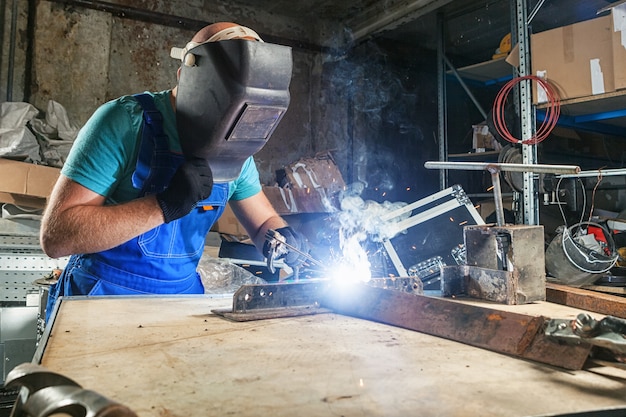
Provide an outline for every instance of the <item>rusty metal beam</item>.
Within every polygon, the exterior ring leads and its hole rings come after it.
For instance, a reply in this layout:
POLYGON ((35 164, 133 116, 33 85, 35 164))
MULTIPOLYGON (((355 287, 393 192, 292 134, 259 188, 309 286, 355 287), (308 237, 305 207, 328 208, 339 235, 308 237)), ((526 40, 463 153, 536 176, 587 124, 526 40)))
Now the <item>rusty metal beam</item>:
POLYGON ((574 346, 560 344, 547 338, 543 333, 548 318, 541 316, 531 316, 468 304, 455 300, 431 297, 386 290, 362 285, 350 286, 349 291, 331 290, 325 294, 322 305, 338 313, 388 324, 452 340, 493 351, 568 369, 582 369, 591 349, 591 345, 583 344, 574 346))
POLYGON ((617 317, 626 319, 626 298, 615 295, 612 295, 569 286, 552 283, 546 283, 546 300, 554 303, 582 309, 588 311, 617 317))

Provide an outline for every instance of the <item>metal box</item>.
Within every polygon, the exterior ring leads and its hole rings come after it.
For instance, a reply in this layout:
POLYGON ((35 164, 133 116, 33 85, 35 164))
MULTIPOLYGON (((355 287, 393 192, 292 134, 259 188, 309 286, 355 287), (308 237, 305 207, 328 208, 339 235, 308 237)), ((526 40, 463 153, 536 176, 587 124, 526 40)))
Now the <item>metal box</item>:
POLYGON ((383 245, 391 260, 399 276, 417 276, 424 280, 430 275, 437 279, 441 267, 448 265, 456 265, 464 262, 465 255, 463 229, 466 225, 483 225, 484 221, 460 185, 455 185, 385 215, 382 220, 388 222, 388 234, 393 237, 383 241, 383 245))
POLYGON ((545 281, 544 226, 516 225, 495 226, 491 225, 465 226, 464 237, 466 249, 466 267, 454 269, 448 268, 444 270, 442 281, 443 296, 449 296, 464 293, 472 297, 508 304, 522 304, 537 301, 544 301, 546 296, 545 281))

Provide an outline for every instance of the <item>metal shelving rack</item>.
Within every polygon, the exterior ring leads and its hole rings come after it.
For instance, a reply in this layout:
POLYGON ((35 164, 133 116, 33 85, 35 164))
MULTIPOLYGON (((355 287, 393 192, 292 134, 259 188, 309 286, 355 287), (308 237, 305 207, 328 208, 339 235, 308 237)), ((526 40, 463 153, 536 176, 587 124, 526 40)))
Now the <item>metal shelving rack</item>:
MULTIPOLYGON (((527 0, 511 0, 511 17, 513 21, 511 25, 511 31, 518 46, 520 55, 519 76, 529 75, 531 70, 529 49, 530 45, 528 29, 528 7, 527 0)), ((443 23, 439 24, 440 44, 438 48, 438 63, 440 76, 438 80, 439 124, 439 156, 441 161, 448 161, 446 128, 447 120, 445 108, 446 98, 446 91, 445 68, 450 65, 445 56, 443 41, 443 23)), ((519 205, 518 222, 531 225, 539 225, 539 197, 536 192, 537 187, 535 175, 531 172, 523 173, 523 191, 519 205)), ((522 81, 517 87, 516 93, 518 100, 522 135, 521 140, 530 139, 535 133, 535 109, 532 104, 532 87, 529 81, 522 81)), ((484 82, 492 82, 497 79, 504 80, 509 76, 502 76, 508 64, 501 60, 495 60, 487 64, 477 64, 464 69, 464 73, 474 80, 485 76, 484 82)), ((522 145, 522 156, 524 164, 537 164, 537 152, 536 145, 522 145)), ((442 189, 448 186, 447 181, 447 172, 443 169, 440 175, 440 185, 442 189)), ((469 90, 464 87, 467 93, 486 118, 485 112, 479 106, 469 90)), ((452 69, 463 87, 462 77, 458 75, 456 70, 452 69)), ((513 66, 508 70, 513 74, 513 66)), ((440 17, 441 23, 444 18, 440 17)))
MULTIPOLYGON (((520 57, 519 76, 526 76, 531 74, 530 49, 530 39, 528 31, 528 25, 527 0, 515 0, 515 30, 520 57)), ((529 225, 539 225, 539 197, 537 193, 537 182, 534 172, 523 172, 523 181, 522 209, 523 213, 522 222, 529 225)), ((532 87, 529 79, 519 83, 519 95, 522 141, 526 141, 535 135, 535 111, 532 105, 532 87)), ((522 158, 524 164, 537 164, 537 145, 522 145, 522 158)))
POLYGON ((28 293, 37 293, 38 289, 34 282, 50 273, 53 269, 63 269, 67 263, 68 258, 52 259, 43 253, 36 236, 24 236, 0 235, 0 304, 5 306, 20 305, 26 305, 28 293))
MULTIPOLYGON (((562 111, 558 122, 558 126, 622 137, 626 126, 626 89, 613 92, 564 100, 560 104, 562 111)), ((530 57, 531 57, 528 26, 527 0, 511 0, 511 31, 519 47, 520 59, 519 76, 531 74, 530 57)), ((503 58, 472 65, 455 70, 459 78, 473 81, 485 86, 501 84, 512 78, 513 69, 503 58)), ((517 92, 522 131, 522 140, 532 137, 537 122, 543 121, 547 104, 532 105, 532 98, 530 82, 521 83, 517 92)), ((535 191, 539 188, 532 172, 523 175, 523 192, 520 196, 518 219, 520 223, 531 224, 539 224, 539 197, 535 191)), ((536 145, 522 145, 523 164, 534 164, 538 162, 536 145)), ((440 125, 446 125, 445 113, 440 111, 439 124, 439 137, 446 138, 446 129, 440 125)), ((447 140, 440 142, 440 160, 446 160, 450 155, 446 154, 447 140)), ((439 101, 445 103, 445 77, 440 80, 439 101)), ((447 186, 447 174, 442 173, 441 187, 447 186)), ((440 58, 441 72, 445 72, 444 59, 440 58)), ((444 56, 443 46, 439 46, 440 57, 444 56)), ((530 15, 534 15, 537 10, 533 10, 530 15)), ((481 157, 478 155, 471 160, 481 157)))
POLYGON ((1 362, 0 371, 0 380, 2 384, 8 372, 16 365, 26 361, 30 361, 36 348, 39 327, 43 325, 43 312, 46 306, 41 306, 42 300, 39 286, 34 282, 46 277, 55 269, 63 269, 67 264, 69 258, 52 259, 45 255, 40 246, 37 235, 10 234, 0 234, 0 358, 1 362))

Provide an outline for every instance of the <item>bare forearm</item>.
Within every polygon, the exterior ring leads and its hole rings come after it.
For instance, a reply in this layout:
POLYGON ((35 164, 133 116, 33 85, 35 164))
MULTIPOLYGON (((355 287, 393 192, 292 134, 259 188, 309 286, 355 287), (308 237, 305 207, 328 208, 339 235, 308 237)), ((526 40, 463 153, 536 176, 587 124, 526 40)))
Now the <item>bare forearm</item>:
POLYGON ((278 215, 262 191, 256 195, 240 201, 231 201, 230 205, 238 219, 247 231, 248 235, 258 249, 262 250, 267 230, 272 229, 277 229, 287 225, 286 221, 278 215))
POLYGON ((287 224, 280 216, 275 216, 268 219, 257 229, 256 228, 256 233, 252 232, 254 234, 250 238, 254 243, 257 248, 261 251, 266 240, 265 236, 266 232, 270 229, 277 229, 286 226, 287 224))
POLYGON ((106 250, 119 245, 163 223, 163 216, 155 197, 149 196, 119 205, 104 206, 92 205, 81 205, 68 208, 59 213, 51 210, 45 215, 42 223, 41 242, 44 250, 50 257, 58 257, 81 253, 92 253, 106 250))

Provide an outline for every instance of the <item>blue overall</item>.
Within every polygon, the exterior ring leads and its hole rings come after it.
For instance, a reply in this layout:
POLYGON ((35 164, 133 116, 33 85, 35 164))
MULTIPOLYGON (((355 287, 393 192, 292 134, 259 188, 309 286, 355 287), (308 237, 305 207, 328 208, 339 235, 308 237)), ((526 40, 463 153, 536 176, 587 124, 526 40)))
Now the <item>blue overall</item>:
MULTIPOLYGON (((182 218, 157 227, 114 248, 99 253, 72 255, 57 284, 51 286, 47 306, 48 317, 58 297, 77 295, 125 295, 148 294, 200 294, 205 292, 196 268, 204 249, 206 235, 213 224, 222 213, 228 198, 228 183, 214 184, 211 195, 199 203, 191 213, 182 218)), ((143 109, 142 140, 136 167, 132 178, 133 186, 141 191, 140 195, 158 193, 166 187, 174 173, 183 160, 183 156, 169 152, 168 139, 162 128, 162 116, 154 105, 152 97, 146 94, 135 95, 143 109)))

